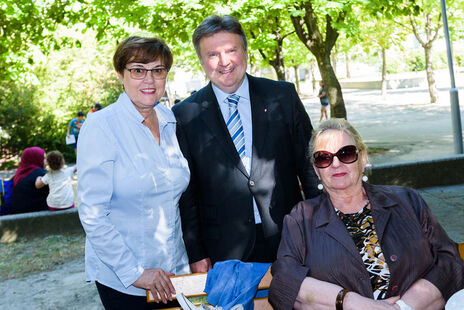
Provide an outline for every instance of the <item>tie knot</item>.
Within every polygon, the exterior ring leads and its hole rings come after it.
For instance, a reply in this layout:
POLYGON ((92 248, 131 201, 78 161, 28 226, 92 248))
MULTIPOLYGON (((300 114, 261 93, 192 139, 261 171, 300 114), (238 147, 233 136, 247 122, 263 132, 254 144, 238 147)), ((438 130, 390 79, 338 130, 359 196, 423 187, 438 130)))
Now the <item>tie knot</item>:
POLYGON ((236 95, 237 94, 232 94, 227 97, 227 100, 230 105, 234 105, 237 106, 239 101, 240 96, 236 95))

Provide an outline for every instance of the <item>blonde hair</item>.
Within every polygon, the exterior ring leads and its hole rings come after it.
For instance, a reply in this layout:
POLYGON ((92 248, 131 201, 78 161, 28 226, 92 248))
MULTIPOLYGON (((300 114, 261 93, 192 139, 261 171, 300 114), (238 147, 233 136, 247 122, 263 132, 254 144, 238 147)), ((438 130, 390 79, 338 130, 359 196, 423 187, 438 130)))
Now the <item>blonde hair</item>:
POLYGON ((315 151, 315 145, 318 143, 319 139, 323 133, 329 130, 336 130, 341 131, 349 135, 353 140, 359 152, 360 153, 365 155, 367 160, 367 147, 364 143, 359 133, 347 120, 340 118, 331 118, 320 123, 317 128, 314 128, 310 143, 310 152, 311 162, 313 162, 313 155, 315 151))

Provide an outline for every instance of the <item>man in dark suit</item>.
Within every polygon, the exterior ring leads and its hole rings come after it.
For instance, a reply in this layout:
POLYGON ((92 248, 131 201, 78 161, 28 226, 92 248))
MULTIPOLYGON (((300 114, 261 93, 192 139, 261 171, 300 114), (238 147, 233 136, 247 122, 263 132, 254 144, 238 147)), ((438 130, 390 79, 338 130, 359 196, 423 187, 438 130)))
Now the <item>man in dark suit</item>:
POLYGON ((293 84, 254 77, 246 74, 248 56, 246 37, 239 22, 232 16, 210 16, 203 21, 193 34, 193 42, 203 68, 211 83, 172 108, 178 122, 177 133, 180 147, 189 164, 191 175, 190 185, 180 200, 180 208, 184 237, 192 272, 206 272, 216 261, 235 259, 246 261, 274 262, 280 239, 283 218, 302 197, 299 180, 306 198, 317 196, 316 177, 309 159, 308 149, 312 126, 293 84))

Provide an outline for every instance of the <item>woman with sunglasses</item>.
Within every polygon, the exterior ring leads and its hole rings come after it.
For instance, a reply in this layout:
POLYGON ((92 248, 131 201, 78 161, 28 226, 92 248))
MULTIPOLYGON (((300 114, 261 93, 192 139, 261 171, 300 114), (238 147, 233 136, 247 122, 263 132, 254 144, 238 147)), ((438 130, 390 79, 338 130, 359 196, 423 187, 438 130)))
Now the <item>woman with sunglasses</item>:
POLYGON ((86 281, 95 281, 102 303, 106 309, 147 309, 154 305, 146 303, 146 290, 150 290, 156 301, 167 302, 175 292, 169 275, 190 273, 186 249, 183 241, 178 204, 179 198, 188 185, 190 176, 187 162, 180 150, 176 136, 176 121, 172 112, 159 102, 165 91, 166 78, 173 62, 171 51, 161 39, 130 36, 120 43, 113 57, 113 64, 124 91, 115 103, 89 116, 83 126, 80 134, 77 160, 79 216, 86 233, 86 281))
POLYGON ((284 220, 284 226, 277 260, 272 266, 273 279, 270 290, 270 301, 276 309, 304 308, 309 309, 442 309, 446 300, 464 285, 463 277, 464 267, 455 243, 449 238, 418 193, 412 189, 398 186, 383 186, 369 185, 361 180, 367 161, 367 150, 358 132, 344 119, 329 119, 318 126, 312 137, 312 156, 313 166, 323 187, 321 195, 298 204, 284 220))

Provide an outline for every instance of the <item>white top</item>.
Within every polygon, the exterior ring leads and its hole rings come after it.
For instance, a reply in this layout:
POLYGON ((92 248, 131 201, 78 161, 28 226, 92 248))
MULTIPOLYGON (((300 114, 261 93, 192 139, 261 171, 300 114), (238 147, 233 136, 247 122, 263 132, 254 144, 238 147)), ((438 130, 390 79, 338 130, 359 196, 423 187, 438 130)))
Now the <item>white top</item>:
POLYGON ((97 281, 104 285, 124 293, 132 295, 145 296, 146 290, 132 286, 142 273, 144 269, 159 268, 178 275, 190 272, 186 250, 183 240, 178 202, 181 195, 189 183, 190 175, 187 162, 180 150, 175 133, 176 121, 172 112, 160 103, 155 108, 159 120, 160 146, 148 128, 142 124, 143 118, 124 92, 115 103, 89 116, 80 132, 77 149, 78 197, 78 212, 86 234, 85 265, 87 281, 97 281))
POLYGON ((74 167, 70 167, 66 168, 63 168, 57 171, 48 171, 42 178, 42 182, 49 185, 49 193, 47 197, 47 205, 50 207, 60 209, 71 207, 74 203, 74 193, 72 185, 72 176, 74 172, 74 167))
MULTIPOLYGON (((251 104, 249 90, 249 83, 246 74, 244 81, 234 94, 240 96, 238 105, 237 106, 243 128, 245 139, 245 155, 242 159, 242 162, 249 175, 250 174, 252 162, 252 144, 253 146, 252 121, 251 104)), ((229 105, 227 98, 230 94, 224 92, 213 84, 212 85, 213 90, 216 97, 225 122, 227 123, 229 116, 229 105)), ((258 224, 262 222, 256 202, 253 196, 253 203, 255 223, 258 224)))

